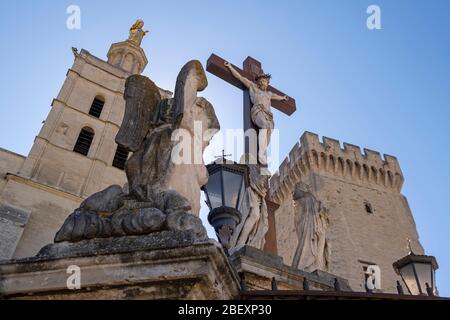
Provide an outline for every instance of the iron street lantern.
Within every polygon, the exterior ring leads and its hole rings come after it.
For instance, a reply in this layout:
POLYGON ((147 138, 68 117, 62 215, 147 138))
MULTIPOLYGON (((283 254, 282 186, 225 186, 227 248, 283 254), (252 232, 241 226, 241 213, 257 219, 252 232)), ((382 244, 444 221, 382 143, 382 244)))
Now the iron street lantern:
POLYGON ((401 276, 411 295, 426 295, 433 296, 436 294, 435 277, 435 270, 439 268, 436 260, 434 256, 417 255, 411 252, 407 256, 395 262, 393 266, 397 274, 401 276))
POLYGON ((208 221, 214 228, 220 242, 227 251, 230 240, 237 226, 241 221, 241 217, 240 207, 243 200, 245 191, 248 185, 248 171, 246 165, 242 165, 226 160, 224 154, 220 160, 206 166, 209 174, 209 178, 208 182, 202 189, 206 196, 206 202, 209 208, 208 221))

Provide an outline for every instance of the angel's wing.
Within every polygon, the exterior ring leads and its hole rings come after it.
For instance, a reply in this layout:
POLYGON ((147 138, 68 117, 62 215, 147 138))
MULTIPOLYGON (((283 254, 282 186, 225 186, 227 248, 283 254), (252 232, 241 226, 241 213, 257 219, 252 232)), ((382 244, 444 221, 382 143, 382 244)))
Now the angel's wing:
POLYGON ((124 147, 130 151, 134 152, 138 150, 145 138, 150 128, 151 123, 155 113, 157 111, 159 102, 161 101, 161 97, 159 89, 149 78, 139 75, 132 75, 126 80, 124 98, 126 101, 125 112, 121 127, 116 137, 116 143, 124 147))
POLYGON ((201 63, 197 60, 193 60, 184 65, 177 78, 174 97, 175 101, 175 105, 174 114, 175 118, 179 123, 185 113, 189 111, 189 109, 193 107, 196 102, 197 96, 197 92, 203 91, 207 87, 208 83, 204 69, 201 63))

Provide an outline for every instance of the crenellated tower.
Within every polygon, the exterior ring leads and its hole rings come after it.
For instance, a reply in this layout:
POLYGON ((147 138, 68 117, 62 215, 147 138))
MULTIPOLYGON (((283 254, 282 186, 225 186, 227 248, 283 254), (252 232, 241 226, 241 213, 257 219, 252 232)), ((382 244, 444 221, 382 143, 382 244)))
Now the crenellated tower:
POLYGON ((367 149, 362 152, 360 147, 345 142, 342 149, 339 141, 325 137, 320 141, 319 136, 306 131, 281 165, 278 172, 270 179, 270 196, 273 201, 279 203, 280 207, 275 213, 278 252, 287 264, 291 264, 298 241, 293 221, 296 211, 292 195, 296 184, 302 182, 308 185, 314 195, 329 211, 329 224, 326 234, 330 248, 329 269, 324 270, 348 279, 353 290, 365 290, 365 271, 368 265, 377 265, 381 268, 382 282, 382 290, 386 292, 395 292, 398 278, 392 267, 393 262, 407 253, 406 238, 412 239, 415 252, 420 253, 424 251, 419 242, 415 224, 406 198, 401 194, 404 178, 398 161, 395 157, 386 155, 382 158, 380 153, 367 149))

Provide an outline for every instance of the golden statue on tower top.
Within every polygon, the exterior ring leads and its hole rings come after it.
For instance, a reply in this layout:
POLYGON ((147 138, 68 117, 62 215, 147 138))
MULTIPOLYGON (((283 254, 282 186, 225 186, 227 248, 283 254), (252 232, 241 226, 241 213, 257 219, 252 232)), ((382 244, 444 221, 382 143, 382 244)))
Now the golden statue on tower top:
POLYGON ((144 21, 140 19, 138 19, 131 27, 129 32, 129 36, 128 40, 133 43, 139 46, 141 45, 142 40, 147 33, 149 33, 149 31, 144 31, 143 29, 144 25, 144 21))

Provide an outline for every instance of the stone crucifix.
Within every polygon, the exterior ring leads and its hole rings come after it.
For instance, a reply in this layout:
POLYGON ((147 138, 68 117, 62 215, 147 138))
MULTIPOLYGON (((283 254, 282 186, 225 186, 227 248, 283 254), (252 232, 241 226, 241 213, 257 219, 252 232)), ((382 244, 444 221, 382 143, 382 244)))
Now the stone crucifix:
MULTIPOLYGON (((249 57, 244 61, 242 70, 214 54, 212 54, 208 60, 207 65, 207 71, 217 76, 223 80, 243 90, 244 92, 244 131, 247 132, 252 129, 256 131, 258 139, 257 155, 258 164, 263 167, 267 167, 267 148, 269 144, 274 125, 273 115, 271 111, 271 106, 288 115, 293 114, 296 110, 296 105, 295 100, 269 85, 271 76, 263 72, 261 63, 253 58, 249 57)), ((245 145, 245 155, 250 154, 250 142, 246 138, 245 145)))

